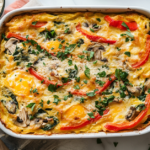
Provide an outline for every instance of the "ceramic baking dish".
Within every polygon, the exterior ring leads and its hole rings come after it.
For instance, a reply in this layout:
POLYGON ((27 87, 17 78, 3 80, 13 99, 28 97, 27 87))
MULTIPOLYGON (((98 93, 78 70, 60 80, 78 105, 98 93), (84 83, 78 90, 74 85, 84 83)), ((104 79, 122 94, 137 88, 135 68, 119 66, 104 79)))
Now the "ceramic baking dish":
MULTIPOLYGON (((89 11, 107 13, 117 13, 134 11, 138 12, 147 16, 148 17, 150 17, 150 11, 143 8, 135 7, 123 7, 105 6, 90 6, 92 7, 86 6, 67 6, 63 7, 38 7, 19 9, 15 10, 10 12, 3 17, 0 22, 0 34, 3 32, 4 26, 6 22, 7 22, 13 17, 17 15, 19 15, 23 13, 29 13, 48 12, 70 12, 85 11, 89 11)), ((95 133, 87 133, 73 134, 75 133, 69 134, 54 134, 50 136, 46 135, 32 135, 28 134, 24 135, 25 134, 19 134, 15 133, 8 129, 0 122, 0 128, 6 133, 12 136, 17 138, 32 139, 61 139, 86 138, 109 137, 113 137, 132 136, 144 134, 150 132, 150 126, 140 131, 121 132, 115 133, 107 133, 103 132, 95 133)))

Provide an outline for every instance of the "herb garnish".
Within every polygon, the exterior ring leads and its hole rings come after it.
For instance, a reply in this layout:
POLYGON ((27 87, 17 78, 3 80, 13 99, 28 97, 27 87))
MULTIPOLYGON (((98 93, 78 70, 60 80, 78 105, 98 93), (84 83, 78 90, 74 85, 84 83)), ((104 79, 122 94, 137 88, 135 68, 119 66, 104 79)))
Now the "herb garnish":
POLYGON ((79 85, 77 85, 73 88, 76 89, 80 89, 79 85))
POLYGON ((36 103, 30 103, 25 107, 31 108, 32 112, 34 110, 35 104, 36 103))
POLYGON ((69 59, 68 61, 68 65, 71 66, 72 64, 72 59, 69 59))
POLYGON ((54 95, 54 99, 53 104, 54 102, 57 106, 58 104, 58 102, 61 101, 57 95, 54 95))
POLYGON ((84 73, 88 79, 89 77, 90 79, 90 70, 85 64, 85 69, 84 73))
POLYGON ((123 53, 129 57, 131 56, 129 55, 131 55, 129 51, 127 51, 123 53))
POLYGON ((93 91, 85 94, 88 95, 86 96, 92 97, 96 95, 96 93, 95 92, 99 90, 97 89, 96 89, 93 91))
POLYGON ((49 101, 48 99, 47 104, 50 104, 50 100, 49 101))
POLYGON ((34 21, 33 23, 32 21, 32 25, 36 25, 38 21, 34 21))
POLYGON ((93 32, 94 32, 94 29, 90 28, 90 31, 93 32))
POLYGON ((57 86, 57 82, 55 85, 51 84, 49 84, 48 89, 49 91, 54 92, 56 91, 58 87, 57 86))
POLYGON ((96 18, 97 21, 101 22, 101 19, 100 18, 96 18))
POLYGON ((40 103, 39 103, 42 108, 43 106, 43 102, 42 98, 40 103))
POLYGON ((91 113, 86 113, 88 114, 90 118, 95 118, 93 112, 89 112, 91 113))

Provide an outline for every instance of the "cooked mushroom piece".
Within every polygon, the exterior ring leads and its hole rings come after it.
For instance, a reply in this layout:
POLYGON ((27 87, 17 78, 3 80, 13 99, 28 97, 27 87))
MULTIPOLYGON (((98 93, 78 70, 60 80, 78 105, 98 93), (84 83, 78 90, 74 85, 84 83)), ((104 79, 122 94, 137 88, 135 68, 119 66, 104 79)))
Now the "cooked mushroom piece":
POLYGON ((124 64, 123 64, 125 69, 132 71, 136 70, 136 68, 133 68, 129 62, 125 61, 124 64))
POLYGON ((25 108, 21 108, 23 109, 19 112, 19 116, 17 116, 17 118, 15 122, 16 125, 20 127, 25 127, 30 124, 30 120, 29 119, 26 111, 25 108))
POLYGON ((11 38, 6 42, 5 47, 5 49, 7 49, 11 55, 15 52, 16 46, 19 41, 19 40, 15 38, 11 38))
POLYGON ((89 27, 89 24, 86 22, 84 22, 83 25, 85 27, 89 27))
POLYGON ((43 119, 39 118, 37 118, 35 119, 30 122, 30 126, 34 126, 36 129, 41 128, 43 123, 43 119))
POLYGON ((125 116, 126 120, 130 121, 134 119, 136 112, 136 108, 132 106, 131 106, 127 115, 125 116))
POLYGON ((103 58, 102 56, 102 52, 106 50, 105 49, 104 46, 98 43, 94 43, 93 45, 88 46, 87 50, 89 51, 93 51, 94 52, 94 56, 93 59, 95 60, 99 60, 105 62, 109 61, 106 59, 108 58, 103 58))
POLYGON ((144 89, 146 90, 150 89, 150 79, 148 79, 145 83, 144 89))
POLYGON ((135 86, 131 87, 133 86, 126 86, 129 92, 130 92, 135 96, 140 96, 142 92, 142 88, 138 86, 134 87, 135 86))
POLYGON ((9 113, 14 114, 16 111, 16 105, 13 101, 10 101, 6 102, 5 106, 9 113))
POLYGON ((94 31, 97 31, 101 29, 101 27, 96 24, 92 24, 91 27, 94 31))
POLYGON ((113 102, 120 103, 122 102, 122 99, 116 98, 114 98, 113 102))

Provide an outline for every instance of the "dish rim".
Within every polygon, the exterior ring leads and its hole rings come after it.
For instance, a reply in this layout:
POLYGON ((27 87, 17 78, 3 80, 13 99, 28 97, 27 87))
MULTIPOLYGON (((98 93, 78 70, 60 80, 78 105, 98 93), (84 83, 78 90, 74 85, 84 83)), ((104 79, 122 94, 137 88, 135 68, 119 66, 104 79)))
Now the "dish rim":
MULTIPOLYGON (((13 17, 22 13, 29 13, 48 12, 70 12, 85 11, 89 11, 107 13, 114 13, 129 12, 134 11, 142 14, 145 15, 150 18, 150 11, 147 9, 146 9, 139 7, 118 6, 98 6, 92 5, 94 6, 60 6, 50 7, 42 6, 26 8, 17 9, 10 12, 3 17, 2 18, 0 22, 0 35, 2 32, 4 24, 8 21, 13 17)), ((0 127, 3 131, 9 135, 17 138, 28 139, 66 139, 85 138, 100 138, 115 137, 134 136, 145 134, 150 132, 150 126, 149 126, 142 130, 138 131, 123 132, 113 133, 108 132, 88 133, 83 133, 75 134, 77 133, 65 134, 61 134, 43 135, 23 134, 19 134, 12 131, 4 126, 4 125, 0 120, 0 127)))

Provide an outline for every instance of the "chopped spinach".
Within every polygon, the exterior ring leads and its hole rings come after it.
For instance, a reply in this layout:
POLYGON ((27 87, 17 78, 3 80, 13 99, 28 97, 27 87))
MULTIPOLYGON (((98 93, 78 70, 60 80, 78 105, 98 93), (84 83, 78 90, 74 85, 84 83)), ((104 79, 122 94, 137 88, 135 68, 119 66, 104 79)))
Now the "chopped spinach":
POLYGON ((42 129, 45 131, 47 131, 55 127, 59 122, 58 118, 54 117, 55 116, 51 116, 47 118, 53 118, 53 119, 52 123, 47 123, 42 129))

